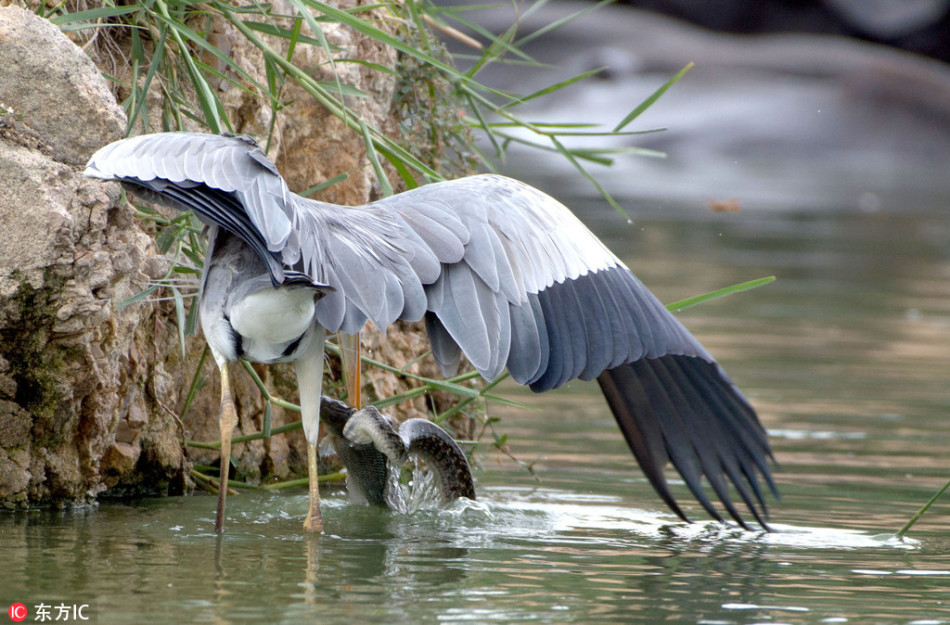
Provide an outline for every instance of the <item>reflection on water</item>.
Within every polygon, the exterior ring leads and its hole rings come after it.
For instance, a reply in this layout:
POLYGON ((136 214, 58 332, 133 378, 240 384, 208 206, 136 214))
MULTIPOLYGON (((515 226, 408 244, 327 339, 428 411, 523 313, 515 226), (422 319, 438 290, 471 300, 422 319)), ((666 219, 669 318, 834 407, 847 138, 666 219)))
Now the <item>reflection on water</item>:
MULTIPOLYGON (((937 505, 904 543, 890 537, 947 478, 950 437, 950 216, 939 213, 714 213, 638 205, 632 225, 601 208, 582 215, 665 302, 764 275, 777 275, 775 284, 681 313, 683 318, 753 400, 772 436, 783 500, 770 504, 775 533, 747 532, 706 521, 697 505, 685 506, 698 523, 683 525, 661 506, 637 468, 594 386, 578 383, 540 397, 509 385, 504 392, 537 410, 492 407, 516 457, 536 463, 540 482, 508 460, 484 449, 476 476, 480 503, 400 514, 351 505, 340 492, 326 492, 326 534, 313 539, 301 533, 306 494, 243 494, 232 499, 227 536, 213 536, 213 501, 206 496, 104 504, 81 510, 0 514, 0 601, 90 603, 98 623, 153 622, 505 622, 878 623, 950 623, 950 539, 946 533, 948 504, 937 505)), ((690 501, 682 484, 673 484, 684 503, 690 501)))

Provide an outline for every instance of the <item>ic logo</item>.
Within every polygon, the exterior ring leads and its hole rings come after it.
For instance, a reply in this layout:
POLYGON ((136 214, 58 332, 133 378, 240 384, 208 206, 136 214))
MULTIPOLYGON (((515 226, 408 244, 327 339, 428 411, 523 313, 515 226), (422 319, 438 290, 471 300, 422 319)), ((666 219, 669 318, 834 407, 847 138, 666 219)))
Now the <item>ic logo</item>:
POLYGON ((21 603, 14 603, 9 606, 8 613, 10 619, 15 622, 20 622, 27 618, 28 611, 25 605, 21 603))

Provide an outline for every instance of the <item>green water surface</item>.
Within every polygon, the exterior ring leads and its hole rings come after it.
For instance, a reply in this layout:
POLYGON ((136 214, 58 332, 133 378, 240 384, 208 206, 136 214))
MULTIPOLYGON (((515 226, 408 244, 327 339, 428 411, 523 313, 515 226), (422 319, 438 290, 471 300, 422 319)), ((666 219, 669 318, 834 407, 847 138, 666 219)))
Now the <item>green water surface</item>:
POLYGON ((766 275, 777 275, 775 284, 680 313, 682 318, 748 395, 771 434, 783 499, 770 505, 774 533, 747 532, 708 521, 678 482, 675 491, 697 523, 685 525, 665 510, 636 467, 595 385, 578 383, 539 397, 508 384, 503 392, 535 410, 490 406, 515 456, 534 465, 539 481, 512 461, 483 444, 476 473, 479 503, 410 513, 384 512, 351 504, 340 490, 324 491, 326 533, 313 538, 300 531, 306 508, 306 491, 232 496, 225 536, 213 534, 214 498, 203 496, 106 503, 80 510, 0 513, 0 598, 4 606, 22 601, 34 615, 36 604, 89 604, 85 614, 95 623, 695 623, 715 624, 790 623, 950 623, 950 498, 934 507, 903 543, 891 536, 950 475, 950 215, 943 210, 813 211, 743 211, 717 214, 703 207, 633 206, 631 225, 601 204, 580 214, 665 302, 766 275))

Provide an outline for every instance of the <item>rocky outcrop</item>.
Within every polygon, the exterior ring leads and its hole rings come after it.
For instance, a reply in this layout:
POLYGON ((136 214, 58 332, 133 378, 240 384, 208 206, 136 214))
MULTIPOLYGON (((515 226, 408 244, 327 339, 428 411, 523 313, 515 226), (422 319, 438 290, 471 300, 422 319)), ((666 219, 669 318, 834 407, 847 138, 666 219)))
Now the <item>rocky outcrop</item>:
MULTIPOLYGON (((82 166, 96 148, 123 135, 128 122, 115 97, 124 98, 123 87, 110 87, 87 55, 49 22, 22 8, 0 8, 0 156, 0 364, 0 503, 6 506, 87 501, 102 493, 178 493, 189 490, 191 462, 213 464, 216 451, 183 447, 182 439, 216 441, 218 379, 210 358, 202 359, 203 339, 191 338, 183 356, 172 304, 154 301, 121 307, 121 303, 166 274, 170 262, 157 251, 150 227, 135 217, 135 209, 121 198, 118 185, 83 178, 82 166), (193 386, 199 390, 184 415, 187 395, 193 386)), ((360 135, 348 130, 302 92, 292 92, 274 128, 270 152, 296 191, 346 171, 350 177, 324 194, 325 199, 352 204, 368 201, 376 193, 360 135)), ((240 476, 250 480, 304 473, 302 435, 296 433, 235 446, 240 476)), ((396 78, 356 63, 336 63, 342 80, 368 94, 352 105, 371 125, 387 127, 396 78)), ((223 80, 216 88, 237 131, 265 137, 271 124, 269 103, 223 80)), ((395 53, 346 28, 328 25, 324 34, 335 48, 388 68, 396 65, 395 53)), ((263 415, 262 397, 248 376, 236 366, 232 372, 240 420, 235 436, 260 431, 263 415)), ((212 25, 214 43, 263 81, 264 69, 260 55, 225 22, 212 25)), ((391 344, 370 333, 364 344, 378 356, 398 343, 416 351, 422 343, 419 328, 410 328, 391 344)), ((293 373, 285 367, 258 371, 282 398, 295 399, 293 373)), ((333 71, 319 47, 299 46, 294 59, 318 75, 333 71)), ((389 395, 405 388, 405 383, 372 371, 367 377, 368 396, 389 395)), ((127 83, 130 72, 112 57, 111 73, 127 83)), ((297 419, 297 415, 274 410, 274 427, 297 419)), ((153 124, 161 115, 160 96, 149 95, 153 124)), ((414 364, 415 372, 434 375, 433 364, 414 364)), ((408 412, 418 414, 427 410, 421 399, 408 412)), ((114 50, 129 44, 117 38, 110 47, 114 50)), ((396 363, 412 356, 388 354, 396 363)))
MULTIPOLYGON (((147 436, 133 449, 129 436, 118 432, 119 421, 147 423, 142 389, 146 366, 144 360, 134 358, 135 332, 152 313, 149 307, 117 309, 117 305, 163 274, 168 261, 156 254, 151 237, 135 224, 130 207, 118 205, 119 191, 83 178, 80 168, 96 146, 123 136, 125 117, 96 66, 52 24, 22 9, 7 7, 0 11, 0 107, 0 238, 0 500, 7 505, 55 501, 84 501, 109 485, 103 474, 111 464, 127 472, 134 467, 143 446, 162 444, 161 437, 147 436)), ((167 463, 183 465, 179 444, 169 447, 167 463)))

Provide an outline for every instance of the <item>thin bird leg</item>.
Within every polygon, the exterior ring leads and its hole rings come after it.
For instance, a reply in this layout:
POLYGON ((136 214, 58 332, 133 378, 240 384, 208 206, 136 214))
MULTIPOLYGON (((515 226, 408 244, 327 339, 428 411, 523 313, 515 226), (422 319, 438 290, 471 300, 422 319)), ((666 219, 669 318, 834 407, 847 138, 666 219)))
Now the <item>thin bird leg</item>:
POLYGON ((322 389, 325 333, 321 330, 314 333, 309 349, 295 360, 303 428, 306 440, 309 484, 309 510, 303 526, 305 531, 317 533, 323 531, 323 522, 320 506, 320 499, 318 477, 318 453, 317 448, 319 432, 319 413, 322 389))
POLYGON ((232 431, 236 423, 236 413, 230 390, 229 374, 227 363, 223 361, 219 366, 221 381, 221 399, 219 423, 221 442, 221 449, 219 493, 215 529, 220 534, 223 530, 230 463, 232 431))
POLYGON ((308 442, 307 447, 309 502, 308 512, 303 525, 305 531, 313 533, 319 533, 323 531, 323 524, 322 513, 320 507, 320 500, 318 474, 318 464, 317 445, 308 442))
POLYGON ((360 335, 358 331, 355 335, 340 334, 341 354, 347 391, 347 400, 351 407, 358 410, 362 408, 361 399, 361 366, 360 335))

